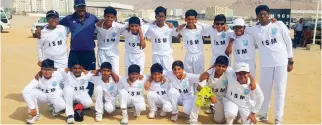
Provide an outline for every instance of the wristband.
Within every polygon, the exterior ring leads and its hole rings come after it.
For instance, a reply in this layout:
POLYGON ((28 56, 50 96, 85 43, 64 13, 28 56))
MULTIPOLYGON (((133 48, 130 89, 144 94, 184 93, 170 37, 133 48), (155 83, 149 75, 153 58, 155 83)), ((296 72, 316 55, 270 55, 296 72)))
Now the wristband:
POLYGON ((293 65, 294 63, 294 61, 290 61, 289 60, 288 65, 293 65))

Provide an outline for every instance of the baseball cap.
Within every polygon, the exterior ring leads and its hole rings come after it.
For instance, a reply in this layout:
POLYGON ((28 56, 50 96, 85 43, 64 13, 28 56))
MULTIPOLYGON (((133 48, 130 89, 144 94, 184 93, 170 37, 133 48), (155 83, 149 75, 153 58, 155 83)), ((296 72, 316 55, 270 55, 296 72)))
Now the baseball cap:
POLYGON ((235 67, 235 72, 239 72, 243 71, 246 72, 250 72, 249 64, 242 62, 238 63, 237 63, 235 67))
POLYGON ((53 10, 49 10, 46 14, 46 18, 51 17, 49 16, 54 16, 59 17, 59 15, 57 11, 53 10))
POLYGON ((238 18, 234 20, 233 23, 234 26, 245 26, 245 22, 242 18, 238 18))
POLYGON ((74 2, 74 6, 77 7, 82 5, 86 5, 86 4, 85 0, 75 0, 74 2))

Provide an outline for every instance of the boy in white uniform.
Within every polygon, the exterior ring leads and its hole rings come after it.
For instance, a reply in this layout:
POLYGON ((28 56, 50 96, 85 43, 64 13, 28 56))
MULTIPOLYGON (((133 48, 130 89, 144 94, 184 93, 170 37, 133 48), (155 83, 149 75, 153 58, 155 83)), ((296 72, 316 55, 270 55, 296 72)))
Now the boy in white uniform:
POLYGON ((105 21, 96 23, 96 28, 98 44, 98 49, 97 53, 98 57, 98 63, 99 67, 103 62, 109 62, 112 64, 113 70, 116 74, 119 74, 119 54, 118 47, 120 40, 120 34, 126 27, 126 25, 115 22, 114 21, 117 15, 117 11, 112 7, 107 7, 104 11, 104 20, 105 21))
POLYGON ((235 65, 241 62, 247 63, 249 65, 250 69, 250 73, 254 78, 256 75, 256 64, 255 57, 256 53, 255 48, 255 42, 254 38, 250 35, 246 33, 244 33, 245 25, 245 23, 243 19, 242 18, 238 18, 233 21, 234 25, 233 29, 234 29, 236 36, 234 44, 233 42, 233 46, 234 52, 233 50, 234 59, 234 63, 235 65))
POLYGON ((41 66, 41 72, 43 76, 39 77, 38 80, 34 79, 23 89, 22 94, 25 100, 28 104, 28 112, 30 115, 29 119, 27 119, 27 124, 32 124, 36 123, 36 121, 40 119, 40 115, 38 107, 38 101, 46 103, 50 103, 53 104, 53 108, 52 112, 53 116, 57 116, 59 112, 65 109, 65 102, 63 98, 63 94, 59 84, 64 81, 64 79, 61 73, 56 71, 55 73, 54 70, 54 61, 49 59, 46 59, 42 61, 41 66))
POLYGON ((171 67, 173 60, 172 51, 173 53, 172 44, 172 38, 174 29, 166 24, 166 17, 167 11, 164 7, 160 6, 155 9, 155 19, 156 19, 155 23, 151 24, 146 24, 148 25, 148 29, 145 35, 145 37, 147 37, 151 38, 152 50, 152 64, 158 63, 162 65, 163 68, 167 71, 171 71, 171 67))
MULTIPOLYGON (((246 28, 246 32, 252 36, 255 40, 258 46, 260 57, 260 85, 262 89, 264 96, 264 102, 260 110, 259 116, 258 116, 261 121, 267 121, 268 119, 267 115, 269 108, 270 100, 272 92, 273 82, 274 80, 275 104, 275 124, 281 124, 283 120, 285 95, 287 80, 288 72, 292 71, 294 62, 293 59, 292 42, 289 34, 289 30, 283 22, 279 21, 272 23, 269 18, 270 10, 268 6, 264 5, 260 5, 255 10, 260 23, 258 25, 248 28, 246 28)), ((227 48, 227 52, 231 52, 232 48, 227 48)), ((232 45, 232 42, 228 43, 232 45)))
POLYGON ((120 96, 120 107, 122 111, 122 117, 121 124, 127 124, 128 122, 128 118, 127 107, 130 105, 134 105, 135 109, 134 115, 135 117, 139 117, 141 112, 146 110, 144 96, 143 98, 144 84, 148 78, 144 76, 141 80, 140 77, 140 66, 133 64, 134 65, 130 65, 128 69, 128 76, 126 77, 121 78, 120 83, 119 98, 120 96))
POLYGON ((157 111, 157 106, 162 107, 162 111, 160 112, 160 116, 165 116, 167 112, 171 112, 172 110, 172 106, 168 96, 169 84, 169 82, 167 81, 163 83, 162 80, 163 67, 158 63, 156 63, 152 65, 150 69, 151 75, 150 79, 145 83, 145 89, 148 90, 147 95, 148 103, 150 107, 150 112, 148 117, 152 119, 156 116, 155 112, 157 111))
POLYGON ((264 97, 260 87, 258 86, 255 90, 251 90, 250 85, 249 73, 250 71, 249 65, 246 63, 237 63, 235 69, 236 74, 229 74, 228 77, 229 84, 228 84, 226 96, 223 100, 224 104, 224 108, 226 121, 226 124, 233 124, 233 122, 238 113, 241 118, 243 124, 256 124, 256 115, 262 105, 263 101, 264 101, 264 97))
POLYGON ((112 67, 111 63, 107 62, 103 62, 100 67, 100 72, 101 76, 95 76, 90 80, 93 84, 94 82, 95 88, 94 93, 96 101, 95 105, 96 115, 95 120, 98 122, 102 121, 104 110, 109 114, 113 113, 115 111, 116 107, 115 107, 117 99, 118 99, 118 94, 119 84, 113 80, 112 73, 113 68, 112 67))
POLYGON ((197 13, 195 10, 191 9, 192 10, 188 10, 185 14, 185 20, 187 24, 183 29, 178 32, 181 36, 182 35, 184 43, 184 48, 186 49, 186 53, 184 59, 184 63, 185 71, 188 73, 196 74, 200 74, 204 72, 204 62, 203 43, 202 36, 203 32, 203 28, 199 25, 194 24, 197 20, 197 13))
POLYGON ((55 68, 67 68, 68 57, 67 53, 66 38, 67 31, 66 27, 62 26, 63 25, 58 25, 59 19, 59 15, 57 11, 51 10, 46 13, 46 16, 48 24, 41 31, 42 37, 39 39, 37 39, 37 43, 38 63, 39 67, 40 66, 41 62, 46 59, 50 59, 54 61, 55 63, 55 68))
POLYGON ((130 65, 134 64, 139 65, 141 70, 140 74, 142 75, 144 70, 145 62, 145 55, 143 50, 145 47, 145 41, 143 35, 142 29, 140 27, 140 19, 137 17, 131 17, 129 20, 129 29, 131 30, 126 30, 121 33, 125 36, 125 55, 124 59, 125 67, 125 74, 128 74, 128 72, 127 72, 130 65))
POLYGON ((192 74, 184 72, 184 66, 183 62, 178 60, 179 61, 174 61, 172 65, 172 70, 174 71, 168 71, 165 75, 169 80, 169 85, 170 89, 168 95, 170 99, 170 101, 172 105, 172 115, 171 120, 173 121, 177 121, 179 113, 178 109, 178 105, 182 105, 183 107, 184 113, 186 117, 189 117, 194 101, 195 98, 194 93, 194 86, 199 83, 199 75, 192 74))

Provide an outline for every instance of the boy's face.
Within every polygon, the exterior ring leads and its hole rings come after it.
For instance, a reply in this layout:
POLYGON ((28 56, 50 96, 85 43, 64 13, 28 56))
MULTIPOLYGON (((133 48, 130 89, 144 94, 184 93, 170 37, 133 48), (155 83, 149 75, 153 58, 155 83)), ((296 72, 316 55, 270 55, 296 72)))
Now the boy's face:
POLYGON ((225 21, 215 21, 214 23, 216 30, 220 32, 224 30, 225 25, 225 21))
POLYGON ((47 79, 51 78, 52 76, 53 71, 54 73, 54 68, 41 68, 42 75, 47 79))
POLYGON ((233 28, 236 35, 239 36, 240 36, 244 34, 244 30, 246 28, 243 26, 234 26, 233 28))
POLYGON ((139 79, 140 73, 132 72, 134 73, 130 73, 129 76, 130 80, 135 81, 139 79))
POLYGON ((48 25, 51 27, 56 27, 59 23, 59 18, 56 16, 51 16, 47 18, 48 25))
POLYGON ((223 64, 215 64, 215 72, 221 75, 225 72, 226 72, 227 68, 227 66, 223 64))
POLYGON ((77 77, 80 77, 82 72, 84 71, 84 68, 80 65, 77 64, 73 66, 72 69, 73 74, 77 77))
POLYGON ((106 68, 102 68, 100 71, 103 77, 109 77, 111 75, 112 71, 111 69, 106 68))
POLYGON ((189 16, 185 18, 185 20, 187 24, 187 26, 195 26, 193 25, 197 22, 197 18, 194 16, 189 16))
POLYGON ((182 76, 182 75, 184 71, 184 69, 180 68, 182 67, 176 66, 172 69, 175 76, 178 77, 182 76))
POLYGON ((105 20, 108 25, 111 25, 115 19, 115 18, 114 14, 107 13, 104 17, 105 20))
POLYGON ((166 17, 165 13, 161 12, 160 12, 155 16, 156 20, 156 23, 164 23, 166 19, 166 17))
POLYGON ((138 33, 140 26, 141 25, 135 24, 130 24, 129 26, 132 33, 138 33))
POLYGON ((261 23, 265 23, 269 21, 269 19, 270 15, 267 11, 263 10, 261 11, 257 14, 257 18, 261 23))
POLYGON ((247 83, 248 75, 249 77, 249 72, 242 71, 240 72, 236 72, 237 80, 239 82, 244 84, 247 83))
POLYGON ((81 5, 76 7, 75 5, 74 9, 77 15, 81 17, 84 17, 86 12, 86 6, 85 5, 81 5))
POLYGON ((161 81, 162 73, 158 72, 154 72, 156 73, 152 73, 152 79, 156 82, 160 82, 161 81))

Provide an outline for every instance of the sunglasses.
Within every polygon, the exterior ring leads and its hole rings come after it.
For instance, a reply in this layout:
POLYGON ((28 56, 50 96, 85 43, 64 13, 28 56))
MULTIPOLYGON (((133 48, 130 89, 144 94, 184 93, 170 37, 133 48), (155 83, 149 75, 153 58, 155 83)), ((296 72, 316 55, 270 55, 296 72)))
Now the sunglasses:
POLYGON ((225 25, 225 23, 215 23, 215 25, 225 25))

